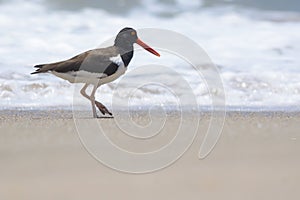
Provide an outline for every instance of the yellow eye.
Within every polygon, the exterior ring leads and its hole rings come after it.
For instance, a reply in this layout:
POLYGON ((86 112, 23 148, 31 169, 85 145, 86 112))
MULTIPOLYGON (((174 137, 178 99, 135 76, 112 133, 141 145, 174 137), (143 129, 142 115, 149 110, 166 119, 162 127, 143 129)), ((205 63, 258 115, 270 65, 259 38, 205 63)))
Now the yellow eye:
POLYGON ((133 30, 131 33, 132 36, 136 35, 136 34, 133 30))

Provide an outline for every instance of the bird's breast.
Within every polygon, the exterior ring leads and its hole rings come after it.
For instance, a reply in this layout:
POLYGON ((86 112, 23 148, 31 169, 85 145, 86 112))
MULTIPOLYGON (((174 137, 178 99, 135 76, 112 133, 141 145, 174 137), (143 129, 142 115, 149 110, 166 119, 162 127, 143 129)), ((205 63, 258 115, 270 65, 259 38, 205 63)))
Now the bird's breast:
POLYGON ((116 70, 112 73, 108 74, 109 75, 103 78, 98 82, 101 84, 103 84, 114 81, 126 72, 127 68, 124 63, 120 55, 119 53, 119 55, 112 57, 110 57, 110 61, 117 66, 116 70))

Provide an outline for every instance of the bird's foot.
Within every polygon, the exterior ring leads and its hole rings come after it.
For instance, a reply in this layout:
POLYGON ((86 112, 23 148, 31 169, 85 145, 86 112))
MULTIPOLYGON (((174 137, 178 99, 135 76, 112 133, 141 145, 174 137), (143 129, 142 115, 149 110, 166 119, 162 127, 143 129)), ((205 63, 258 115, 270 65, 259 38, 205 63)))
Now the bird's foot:
POLYGON ((103 115, 108 114, 111 116, 112 116, 112 113, 101 103, 97 101, 95 101, 95 104, 96 106, 103 115))

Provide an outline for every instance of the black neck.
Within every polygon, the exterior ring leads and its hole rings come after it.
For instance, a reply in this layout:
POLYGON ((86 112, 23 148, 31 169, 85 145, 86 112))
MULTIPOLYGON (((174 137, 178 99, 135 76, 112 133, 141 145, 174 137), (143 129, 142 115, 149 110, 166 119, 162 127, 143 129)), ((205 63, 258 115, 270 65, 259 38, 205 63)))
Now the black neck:
POLYGON ((124 53, 125 54, 121 54, 121 57, 123 62, 126 68, 128 66, 133 56, 133 49, 132 51, 124 53))
POLYGON ((118 47, 119 51, 121 55, 122 60, 125 66, 127 67, 131 60, 132 59, 134 50, 133 49, 133 44, 128 42, 125 42, 121 40, 116 40, 114 46, 118 47))

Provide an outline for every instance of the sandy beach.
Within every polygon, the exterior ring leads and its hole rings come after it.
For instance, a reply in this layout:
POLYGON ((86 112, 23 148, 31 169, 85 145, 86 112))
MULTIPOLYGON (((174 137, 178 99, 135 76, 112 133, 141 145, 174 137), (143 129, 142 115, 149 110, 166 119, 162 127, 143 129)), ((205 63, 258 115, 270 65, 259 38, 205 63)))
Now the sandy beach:
MULTIPOLYGON (((32 111, 2 110, 0 114, 0 199, 20 200, 59 199, 152 199, 236 199, 298 199, 300 195, 299 187, 300 183, 300 134, 299 129, 300 113, 251 112, 245 113, 231 112, 227 114, 223 132, 218 143, 209 156, 202 160, 198 160, 198 151, 204 135, 197 135, 196 139, 189 150, 174 164, 162 170, 151 173, 136 175, 119 172, 111 169, 98 162, 85 150, 79 139, 71 111, 48 110, 44 111, 32 111)), ((96 119, 108 129, 112 138, 118 139, 117 127, 113 119, 96 119)), ((175 128, 178 119, 175 114, 170 122, 166 124, 169 134, 175 128)), ((209 116, 203 115, 200 122, 200 129, 208 128, 209 116)), ((146 120, 142 117, 138 118, 142 121, 146 120)))

